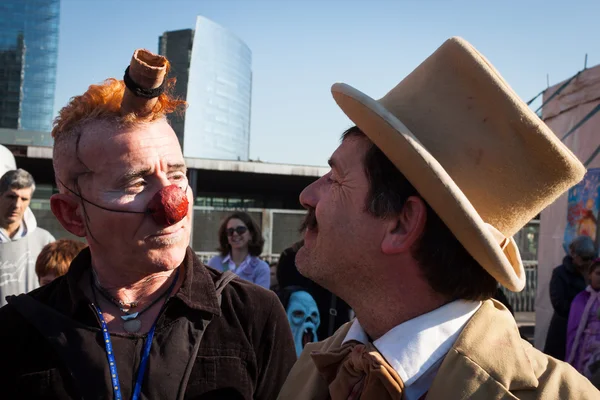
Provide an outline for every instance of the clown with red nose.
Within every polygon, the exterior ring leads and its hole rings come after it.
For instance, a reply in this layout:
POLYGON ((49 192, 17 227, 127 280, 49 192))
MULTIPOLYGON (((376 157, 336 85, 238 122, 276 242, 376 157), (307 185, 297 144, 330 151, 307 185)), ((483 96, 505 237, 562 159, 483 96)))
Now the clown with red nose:
POLYGON ((237 278, 233 273, 222 273, 204 265, 190 246, 192 190, 188 183, 186 163, 177 137, 166 117, 186 104, 170 95, 175 79, 168 78, 169 61, 146 50, 136 50, 121 80, 111 78, 91 86, 82 95, 73 97, 56 118, 52 135, 54 139, 53 164, 59 192, 51 197, 51 211, 68 232, 85 240, 89 244, 72 262, 68 273, 37 291, 10 298, 0 314, 0 352, 12 368, 3 377, 3 398, 89 398, 126 399, 225 398, 233 392, 244 398, 275 398, 296 357, 287 317, 275 294, 237 278))

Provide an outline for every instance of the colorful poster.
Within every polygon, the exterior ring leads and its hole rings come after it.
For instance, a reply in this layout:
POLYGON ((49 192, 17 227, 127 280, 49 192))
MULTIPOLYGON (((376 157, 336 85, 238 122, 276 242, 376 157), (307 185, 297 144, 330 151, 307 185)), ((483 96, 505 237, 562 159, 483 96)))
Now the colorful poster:
POLYGON ((569 190, 568 195, 568 200, 567 223, 564 235, 564 242, 565 250, 570 242, 578 236, 584 235, 592 238, 596 244, 597 248, 600 248, 600 217, 599 213, 600 209, 600 168, 595 168, 589 170, 581 182, 569 190))

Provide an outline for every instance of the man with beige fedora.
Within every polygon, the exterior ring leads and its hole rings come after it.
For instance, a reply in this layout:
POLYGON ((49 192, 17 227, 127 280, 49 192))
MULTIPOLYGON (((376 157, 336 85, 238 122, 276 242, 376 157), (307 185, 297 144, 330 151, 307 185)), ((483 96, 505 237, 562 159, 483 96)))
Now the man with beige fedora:
POLYGON ((521 291, 525 283, 524 267, 512 236, 541 210, 582 178, 586 169, 537 116, 527 108, 489 62, 466 41, 452 37, 378 102, 346 84, 335 84, 332 89, 335 101, 356 125, 344 132, 341 144, 330 159, 331 171, 305 189, 299 199, 308 211, 304 233, 304 245, 295 258, 299 271, 344 299, 355 312, 357 318, 341 327, 332 337, 322 342, 308 344, 283 386, 279 399, 351 399, 372 400, 395 399, 599 399, 600 393, 570 366, 545 355, 521 339, 512 314, 500 303, 492 300, 498 282, 510 290, 521 291))

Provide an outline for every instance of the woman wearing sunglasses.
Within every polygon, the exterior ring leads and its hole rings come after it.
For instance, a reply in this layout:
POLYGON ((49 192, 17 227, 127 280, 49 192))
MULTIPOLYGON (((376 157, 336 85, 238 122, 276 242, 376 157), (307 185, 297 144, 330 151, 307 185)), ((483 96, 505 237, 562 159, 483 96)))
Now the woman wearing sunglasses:
POLYGON ((219 230, 219 249, 220 255, 214 257, 208 262, 208 266, 223 272, 228 270, 232 271, 242 278, 268 289, 270 288, 270 270, 269 265, 258 257, 262 252, 264 241, 257 223, 246 212, 236 212, 226 218, 219 230))

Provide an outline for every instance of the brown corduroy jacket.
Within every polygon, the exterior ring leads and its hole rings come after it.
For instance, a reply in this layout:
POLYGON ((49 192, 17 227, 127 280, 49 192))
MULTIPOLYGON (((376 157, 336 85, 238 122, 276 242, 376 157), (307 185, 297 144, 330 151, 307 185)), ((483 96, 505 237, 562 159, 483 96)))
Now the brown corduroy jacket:
MULTIPOLYGON (((158 320, 142 390, 142 399, 275 399, 296 358, 294 345, 286 314, 275 294, 249 282, 236 278, 224 288, 220 306, 214 284, 222 274, 203 265, 189 247, 183 263, 185 278, 180 289, 168 302, 158 320), (199 348, 195 347, 203 329, 203 319, 212 319, 204 333, 199 348)), ((106 353, 96 313, 78 285, 84 274, 89 274, 92 259, 89 250, 85 248, 73 262, 67 275, 27 295, 32 311, 37 314, 37 327, 27 321, 11 302, 0 310, 0 398, 7 399, 113 399, 113 393, 106 353)), ((145 335, 118 335, 111 334, 123 398, 131 398, 145 335)))
MULTIPOLYGON (((600 392, 584 377, 569 365, 545 355, 520 338, 516 323, 508 310, 497 301, 487 300, 467 324, 457 340, 442 362, 435 379, 426 396, 426 400, 462 400, 516 399, 533 400, 600 399, 600 392)), ((322 342, 307 344, 298 361, 290 373, 278 398, 282 400, 324 400, 330 398, 327 383, 316 369, 310 354, 314 352, 329 352, 340 348, 352 322, 340 327, 334 336, 322 342)))

